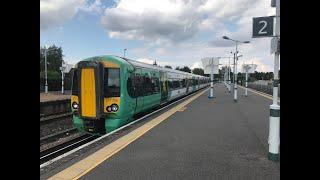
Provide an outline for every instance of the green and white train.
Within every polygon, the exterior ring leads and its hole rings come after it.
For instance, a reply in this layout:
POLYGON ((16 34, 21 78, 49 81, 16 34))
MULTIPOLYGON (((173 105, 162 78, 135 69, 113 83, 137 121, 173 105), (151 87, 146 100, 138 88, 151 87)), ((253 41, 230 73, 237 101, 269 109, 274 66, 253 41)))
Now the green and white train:
POLYGON ((104 134, 112 131, 132 121, 135 115, 146 112, 163 104, 191 93, 208 86, 210 83, 210 78, 206 77, 184 72, 147 64, 121 57, 115 56, 98 56, 83 60, 77 63, 73 71, 71 104, 73 113, 73 124, 79 131, 97 134, 104 134))

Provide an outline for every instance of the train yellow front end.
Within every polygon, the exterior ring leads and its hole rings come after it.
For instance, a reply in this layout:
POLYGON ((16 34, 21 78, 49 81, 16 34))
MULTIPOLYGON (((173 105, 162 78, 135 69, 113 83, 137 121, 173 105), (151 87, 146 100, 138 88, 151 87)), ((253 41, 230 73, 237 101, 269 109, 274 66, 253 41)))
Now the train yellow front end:
POLYGON ((73 114, 73 124, 81 131, 97 134, 104 134, 112 129, 107 130, 106 121, 108 116, 115 117, 118 111, 119 113, 120 101, 120 65, 115 62, 110 61, 106 61, 102 58, 97 57, 81 61, 77 64, 73 72, 73 78, 71 102, 73 114))

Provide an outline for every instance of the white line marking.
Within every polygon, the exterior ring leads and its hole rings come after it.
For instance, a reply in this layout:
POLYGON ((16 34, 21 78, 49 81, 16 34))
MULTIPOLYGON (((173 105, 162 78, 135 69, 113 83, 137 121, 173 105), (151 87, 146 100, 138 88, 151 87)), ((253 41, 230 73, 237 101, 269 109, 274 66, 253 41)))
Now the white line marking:
POLYGON ((126 127, 131 125, 144 119, 166 108, 183 100, 187 98, 191 95, 194 95, 194 93, 192 94, 190 94, 184 97, 183 98, 169 104, 168 105, 161 108, 155 111, 140 118, 130 123, 115 130, 96 139, 78 147, 59 156, 40 165, 40 169, 45 167, 69 155, 77 151, 94 143, 115 133, 126 127))

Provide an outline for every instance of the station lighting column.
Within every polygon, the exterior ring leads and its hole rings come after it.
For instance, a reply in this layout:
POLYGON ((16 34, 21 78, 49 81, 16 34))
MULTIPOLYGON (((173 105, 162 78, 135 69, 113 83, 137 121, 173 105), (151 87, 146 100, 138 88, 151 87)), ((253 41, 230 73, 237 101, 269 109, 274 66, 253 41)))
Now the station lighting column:
POLYGON ((230 57, 229 60, 228 71, 226 72, 228 72, 227 77, 227 81, 228 87, 227 85, 228 89, 228 90, 230 94, 230 57))
POLYGON ((62 87, 61 88, 61 93, 64 94, 64 82, 65 72, 66 66, 63 60, 62 61, 62 66, 60 67, 62 80, 61 83, 62 87))
POLYGON ((235 61, 234 61, 235 63, 234 68, 235 66, 234 71, 234 75, 235 73, 234 79, 235 77, 234 82, 234 102, 237 102, 237 59, 238 61, 237 56, 237 52, 238 54, 237 47, 237 41, 236 44, 236 52, 234 53, 235 61))
POLYGON ((247 92, 248 80, 248 69, 247 66, 245 70, 246 70, 245 77, 245 95, 247 98, 248 94, 247 92))
POLYGON ((237 102, 237 65, 238 57, 241 57, 239 56, 238 55, 238 48, 237 50, 238 43, 249 43, 249 41, 241 41, 232 39, 226 36, 223 36, 223 39, 234 41, 236 44, 235 43, 236 47, 236 52, 234 54, 234 63, 235 61, 234 66, 234 102, 237 102))
POLYGON ((230 64, 230 59, 229 57, 229 61, 228 72, 228 88, 229 94, 231 91, 231 87, 230 89, 231 84, 230 73, 231 69, 230 64))
POLYGON ((210 90, 210 94, 209 98, 213 98, 214 97, 213 90, 213 85, 214 75, 213 71, 214 71, 213 59, 212 58, 211 67, 211 77, 210 90))
POLYGON ((125 57, 125 53, 127 50, 127 48, 125 48, 124 51, 124 56, 122 57, 125 57))
MULTIPOLYGON (((274 65, 274 70, 273 91, 273 103, 270 107, 270 115, 269 136, 269 140, 268 138, 269 148, 268 159, 272 161, 279 161, 279 156, 280 136, 280 107, 278 104, 278 89, 279 81, 278 77, 279 67, 279 60, 280 52, 276 50, 275 54, 274 65)), ((276 18, 275 29, 276 33, 275 33, 277 38, 280 38, 280 0, 276 0, 276 18)))
POLYGON ((47 94, 48 93, 48 89, 47 74, 47 46, 46 45, 44 46, 45 52, 45 93, 47 94))

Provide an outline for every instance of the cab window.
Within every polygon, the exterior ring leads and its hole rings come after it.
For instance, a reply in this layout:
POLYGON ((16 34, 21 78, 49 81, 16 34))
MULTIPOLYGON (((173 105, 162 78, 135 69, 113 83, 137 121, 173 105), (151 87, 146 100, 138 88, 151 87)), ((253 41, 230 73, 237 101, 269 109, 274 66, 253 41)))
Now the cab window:
POLYGON ((78 80, 77 69, 75 69, 73 70, 72 85, 72 95, 78 95, 78 80))
POLYGON ((120 97, 120 69, 118 68, 105 68, 104 73, 104 96, 107 97, 120 97))

